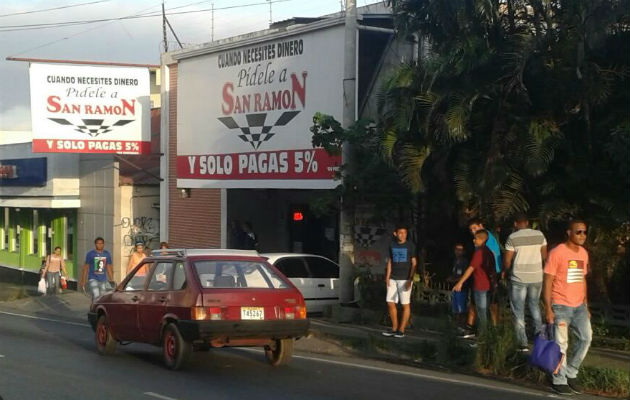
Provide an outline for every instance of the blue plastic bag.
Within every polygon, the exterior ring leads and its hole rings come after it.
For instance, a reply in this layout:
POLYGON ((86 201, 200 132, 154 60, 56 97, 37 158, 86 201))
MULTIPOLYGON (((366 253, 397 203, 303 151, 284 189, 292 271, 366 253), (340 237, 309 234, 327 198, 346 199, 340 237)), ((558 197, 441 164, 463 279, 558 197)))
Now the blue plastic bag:
POLYGON ((564 357, 559 345, 554 340, 554 327, 552 324, 543 325, 542 331, 534 338, 534 345, 528 360, 529 364, 538 367, 547 372, 553 374, 557 374, 562 364, 564 357))

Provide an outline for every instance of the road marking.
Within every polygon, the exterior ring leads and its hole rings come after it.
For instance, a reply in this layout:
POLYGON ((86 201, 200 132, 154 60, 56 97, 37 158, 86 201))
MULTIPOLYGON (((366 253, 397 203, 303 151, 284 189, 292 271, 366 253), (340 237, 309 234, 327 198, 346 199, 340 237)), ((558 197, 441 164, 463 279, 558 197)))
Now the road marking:
MULTIPOLYGON (((547 398, 561 398, 558 396, 550 393, 546 393, 528 390, 523 388, 512 388, 497 386, 490 384, 469 381, 452 378, 443 377, 419 372, 403 371, 395 371, 390 369, 374 366, 365 365, 310 356, 297 355, 293 355, 293 358, 297 358, 355 368, 401 375, 422 378, 430 380, 466 385, 482 388, 519 394, 524 394, 547 398)), ((262 350, 251 348, 243 348, 240 350, 245 350, 262 353, 262 350)))
POLYGON ((0 311, 0 314, 3 314, 13 316, 21 317, 31 319, 46 321, 59 323, 76 326, 90 327, 90 325, 88 324, 61 320, 49 318, 39 317, 34 316, 30 315, 15 313, 4 311, 0 311))
POLYGON ((161 395, 156 393, 150 392, 145 392, 144 395, 150 396, 161 399, 166 400, 177 400, 177 399, 161 395))

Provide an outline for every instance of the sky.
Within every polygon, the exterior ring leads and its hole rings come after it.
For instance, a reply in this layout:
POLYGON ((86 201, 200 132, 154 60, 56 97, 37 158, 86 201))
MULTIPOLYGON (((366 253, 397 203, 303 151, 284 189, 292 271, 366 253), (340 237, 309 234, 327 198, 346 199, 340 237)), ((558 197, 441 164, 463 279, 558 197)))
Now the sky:
MULTIPOLYGON (((0 5, 0 130, 30 130, 30 102, 28 68, 28 62, 6 61, 7 57, 120 62, 125 63, 159 64, 162 48, 162 16, 118 20, 43 29, 23 29, 27 25, 126 17, 150 13, 161 14, 162 0, 1 0, 0 5)), ((267 0, 164 0, 167 15, 173 13, 215 9, 213 25, 211 10, 167 16, 179 39, 185 46, 211 42, 214 24, 214 40, 220 39, 268 28, 270 18, 270 7, 267 0)), ((337 12, 341 10, 343 0, 271 0, 271 20, 275 22, 294 17, 314 17, 337 12)), ((175 37, 168 31, 169 50, 177 48, 175 37)), ((376 1, 357 0, 357 6, 363 6, 376 1)))

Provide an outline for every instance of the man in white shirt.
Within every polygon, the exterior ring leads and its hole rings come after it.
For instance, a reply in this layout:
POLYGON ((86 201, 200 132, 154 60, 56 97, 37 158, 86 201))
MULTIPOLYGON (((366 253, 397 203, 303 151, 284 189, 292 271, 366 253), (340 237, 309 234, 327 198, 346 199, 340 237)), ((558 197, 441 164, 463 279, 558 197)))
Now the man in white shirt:
POLYGON ((529 351, 524 318, 525 302, 526 300, 535 326, 535 331, 539 332, 542 327, 542 319, 539 305, 543 279, 543 263, 547 256, 547 242, 542 232, 529 228, 529 222, 526 215, 520 214, 515 218, 514 225, 516 231, 509 236, 505 244, 504 271, 502 275, 510 274, 510 300, 516 334, 520 351, 525 352, 529 351), (514 261, 512 269, 512 261, 514 261))

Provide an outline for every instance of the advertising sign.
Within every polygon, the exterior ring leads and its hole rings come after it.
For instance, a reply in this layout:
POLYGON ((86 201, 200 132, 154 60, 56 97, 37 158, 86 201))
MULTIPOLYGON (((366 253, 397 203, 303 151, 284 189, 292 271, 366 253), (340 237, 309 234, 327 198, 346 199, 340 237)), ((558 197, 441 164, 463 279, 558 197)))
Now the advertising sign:
POLYGON ((336 186, 333 176, 341 162, 340 157, 328 155, 322 148, 312 148, 310 130, 315 112, 326 113, 341 121, 343 103, 343 26, 287 36, 248 46, 235 48, 180 61, 178 66, 177 109, 177 183, 179 187, 208 188, 271 188, 328 189, 336 186))
POLYGON ((150 152, 150 100, 149 69, 140 67, 90 66, 77 65, 32 63, 30 68, 31 107, 33 138, 33 152, 68 153, 98 153, 143 154, 150 152))
POLYGON ((40 158, 16 159, 0 160, 0 187, 5 186, 45 186, 47 182, 47 159, 44 157, 40 158))

